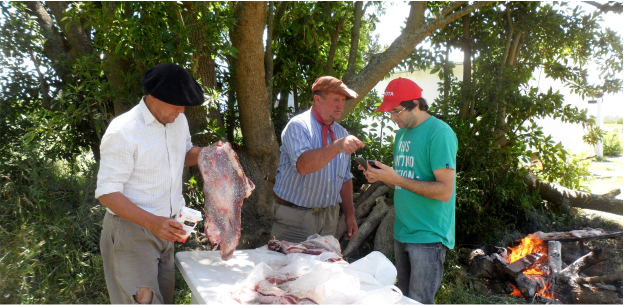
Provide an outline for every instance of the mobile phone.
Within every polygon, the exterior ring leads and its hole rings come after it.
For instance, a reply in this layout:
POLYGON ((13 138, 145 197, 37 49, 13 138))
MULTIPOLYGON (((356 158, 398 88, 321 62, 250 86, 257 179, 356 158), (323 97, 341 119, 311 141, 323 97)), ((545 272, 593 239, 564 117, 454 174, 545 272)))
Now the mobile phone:
POLYGON ((369 165, 374 168, 379 169, 381 168, 379 167, 374 163, 376 162, 372 160, 368 160, 369 165))
POLYGON ((366 160, 364 158, 360 157, 355 157, 356 162, 363 167, 364 167, 365 170, 368 170, 368 166, 366 160))

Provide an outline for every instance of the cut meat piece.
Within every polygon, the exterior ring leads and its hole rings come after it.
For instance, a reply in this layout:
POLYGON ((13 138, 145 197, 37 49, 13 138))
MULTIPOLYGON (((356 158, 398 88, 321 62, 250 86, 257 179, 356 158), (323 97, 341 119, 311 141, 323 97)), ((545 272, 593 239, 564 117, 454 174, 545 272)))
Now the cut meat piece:
POLYGON ((233 299, 242 304, 319 304, 304 293, 299 293, 295 291, 290 291, 287 283, 295 280, 299 277, 281 276, 270 277, 257 283, 254 287, 241 287, 234 292, 232 294, 233 299))
POLYGON ((202 149, 199 154, 198 163, 204 182, 205 209, 206 213, 205 232, 211 243, 216 247, 220 244, 220 253, 223 260, 230 260, 241 236, 241 210, 244 199, 250 196, 255 187, 251 180, 244 173, 237 156, 229 143, 217 142, 202 149))
MULTIPOLYGON (((339 241, 331 235, 321 236, 307 240, 301 243, 293 243, 285 241, 280 241, 272 237, 268 243, 268 249, 274 251, 286 254, 293 253, 304 253, 314 255, 319 255, 325 252, 332 252, 336 254, 341 258, 342 256, 339 241)), ((333 261, 337 261, 342 259, 332 260, 333 261)))

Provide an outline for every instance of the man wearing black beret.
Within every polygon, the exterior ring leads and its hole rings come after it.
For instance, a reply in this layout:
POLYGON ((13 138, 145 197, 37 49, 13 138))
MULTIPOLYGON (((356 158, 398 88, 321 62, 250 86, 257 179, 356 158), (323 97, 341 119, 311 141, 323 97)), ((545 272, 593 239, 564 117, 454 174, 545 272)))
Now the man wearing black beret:
POLYGON ((102 138, 100 149, 101 157, 95 196, 107 208, 100 243, 107 286, 112 303, 172 303, 174 290, 174 241, 183 241, 177 234, 185 234, 181 224, 171 218, 186 205, 182 193, 182 167, 196 165, 200 148, 192 145, 187 119, 184 115, 185 106, 200 106, 204 101, 202 88, 187 70, 173 63, 163 63, 150 68, 141 79, 146 93, 137 106, 113 120, 102 138))

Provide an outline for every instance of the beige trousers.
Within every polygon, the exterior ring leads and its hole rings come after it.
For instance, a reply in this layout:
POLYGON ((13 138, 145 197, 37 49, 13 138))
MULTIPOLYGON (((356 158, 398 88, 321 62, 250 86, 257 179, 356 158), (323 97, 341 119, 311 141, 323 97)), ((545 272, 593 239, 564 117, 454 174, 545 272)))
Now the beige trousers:
POLYGON ((110 298, 112 304, 124 304, 137 303, 133 297, 141 287, 146 287, 153 291, 152 304, 171 304, 173 300, 175 275, 174 254, 173 242, 166 241, 155 236, 148 230, 138 225, 111 214, 107 212, 104 218, 100 244, 106 282, 110 298))
POLYGON ((339 217, 339 212, 340 208, 339 204, 323 209, 319 212, 315 212, 311 210, 307 210, 284 206, 273 202, 273 222, 271 236, 275 236, 275 239, 298 243, 305 241, 307 237, 316 233, 320 235, 334 235, 336 231, 339 217))

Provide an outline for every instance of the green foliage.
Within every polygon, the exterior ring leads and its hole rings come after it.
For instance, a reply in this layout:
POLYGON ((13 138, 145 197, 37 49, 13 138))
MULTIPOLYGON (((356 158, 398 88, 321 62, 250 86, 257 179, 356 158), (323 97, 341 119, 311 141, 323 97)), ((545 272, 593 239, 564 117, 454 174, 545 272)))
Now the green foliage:
POLYGON ((35 141, 21 147, 23 155, 22 161, 12 167, 0 167, 0 214, 2 218, 0 229, 0 278, 0 300, 4 303, 104 303, 108 302, 101 257, 99 253, 99 240, 104 209, 93 197, 95 186, 94 163, 86 161, 66 162, 58 162, 39 156, 35 141))
POLYGON ((614 132, 609 134, 604 138, 603 147, 603 154, 606 156, 613 156, 613 157, 622 155, 623 153, 622 138, 622 134, 614 132))
POLYGON ((574 190, 580 190, 586 192, 592 192, 583 186, 584 179, 592 174, 588 170, 589 160, 585 160, 579 156, 575 155, 571 155, 566 151, 562 149, 557 155, 544 154, 545 159, 542 159, 543 166, 543 170, 537 170, 538 176, 541 179, 561 185, 574 190))
POLYGON ((358 169, 358 164, 354 160, 357 155, 369 160, 376 160, 384 164, 392 166, 393 162, 394 139, 396 131, 390 124, 390 119, 387 114, 374 112, 380 104, 382 100, 379 96, 376 91, 371 91, 340 124, 347 129, 349 133, 363 141, 366 146, 352 155, 352 160, 351 171, 354 175, 354 186, 358 186, 364 183, 368 183, 363 175, 362 171, 358 169))
MULTIPOLYGON (((493 232, 513 228, 521 228, 531 211, 542 206, 539 197, 527 192, 521 178, 525 173, 524 165, 531 163, 532 158, 540 159, 544 167, 537 172, 541 178, 574 189, 583 189, 582 182, 588 174, 586 164, 577 157, 569 156, 560 143, 554 143, 549 135, 545 135, 538 123, 539 119, 550 118, 569 123, 582 124, 587 131, 584 141, 595 144, 605 133, 596 127, 595 120, 587 115, 587 111, 565 104, 562 94, 551 89, 541 91, 529 84, 535 71, 541 68, 548 77, 562 81, 578 95, 591 95, 597 91, 614 92, 621 91, 622 51, 621 39, 613 31, 599 27, 600 14, 584 12, 574 4, 534 2, 506 2, 499 5, 473 12, 469 16, 472 55, 471 66, 471 88, 444 70, 447 49, 462 49, 465 44, 462 19, 458 19, 428 38, 431 48, 419 47, 398 67, 411 70, 433 68, 432 73, 438 73, 441 81, 438 85, 440 96, 430 108, 431 112, 449 123, 458 136, 459 148, 457 159, 457 202, 456 219, 458 243, 479 243, 492 237, 493 232), (589 83, 587 68, 590 62, 599 64, 601 76, 600 84, 589 83), (460 117, 462 109, 469 110, 460 117)), ((436 8, 430 7, 432 15, 436 8)))

